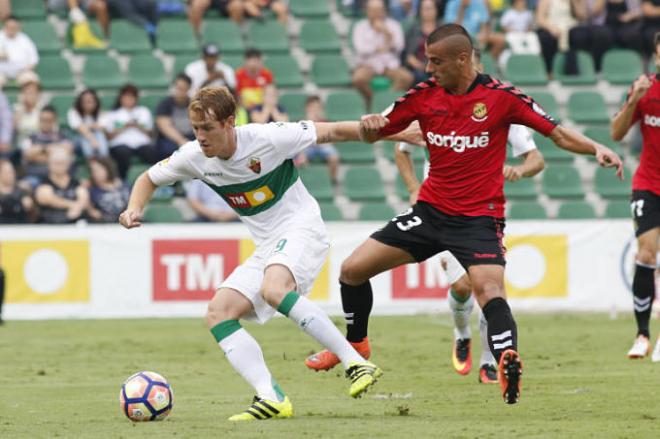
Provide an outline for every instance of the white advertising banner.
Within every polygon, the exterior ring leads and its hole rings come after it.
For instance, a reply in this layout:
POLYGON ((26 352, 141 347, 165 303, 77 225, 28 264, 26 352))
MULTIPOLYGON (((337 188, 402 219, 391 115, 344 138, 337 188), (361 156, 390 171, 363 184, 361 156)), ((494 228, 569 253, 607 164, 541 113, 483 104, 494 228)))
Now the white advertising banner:
MULTIPOLYGON (((254 247, 245 228, 240 224, 183 224, 179 225, 148 225, 132 230, 125 230, 116 225, 92 226, 13 226, 0 228, 0 264, 6 272, 6 293, 3 317, 7 319, 151 317, 179 316, 202 317, 216 286, 253 252, 254 247)), ((507 250, 506 288, 513 309, 525 311, 620 311, 632 309, 631 289, 635 243, 631 222, 626 220, 594 221, 512 221, 507 224, 505 243, 507 250)), ((373 278, 374 314, 407 314, 446 311, 447 278, 436 256, 423 263, 404 266, 373 278)), ((329 223, 328 227, 332 240, 330 255, 310 296, 331 314, 341 314, 338 278, 341 262, 382 223, 329 223)))

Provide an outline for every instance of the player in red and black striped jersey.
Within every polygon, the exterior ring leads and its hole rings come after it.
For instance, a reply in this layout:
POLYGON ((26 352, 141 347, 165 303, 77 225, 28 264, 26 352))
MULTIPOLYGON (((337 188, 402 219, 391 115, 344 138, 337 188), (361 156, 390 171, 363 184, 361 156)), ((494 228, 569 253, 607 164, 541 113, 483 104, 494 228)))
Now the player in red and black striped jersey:
MULTIPOLYGON (((658 242, 660 238, 660 74, 641 76, 634 82, 620 111, 614 118, 611 124, 612 137, 616 140, 621 140, 633 124, 640 122, 643 141, 643 146, 639 165, 632 179, 631 213, 633 217, 638 247, 633 284, 633 305, 638 328, 636 340, 628 353, 629 358, 642 358, 648 355, 650 347, 649 338, 649 322, 653 301, 655 297, 655 272, 657 265, 656 257, 659 247, 658 242)), ((656 34, 655 43, 656 51, 655 55, 656 65, 660 70, 660 34, 656 34)), ((660 362, 660 336, 651 357, 654 362, 660 362)))
POLYGON ((516 325, 505 298, 504 285, 504 248, 502 244, 504 221, 503 166, 505 161, 507 133, 511 124, 526 125, 551 138, 559 147, 573 152, 594 155, 602 166, 615 167, 621 177, 622 167, 620 158, 609 149, 572 130, 559 126, 531 99, 513 87, 476 71, 472 61, 472 42, 464 28, 455 24, 445 24, 431 33, 426 41, 427 69, 432 78, 415 86, 382 115, 363 115, 360 125, 362 141, 373 142, 404 129, 418 120, 430 154, 430 172, 420 191, 417 203, 408 211, 398 216, 364 242, 342 265, 340 278, 343 307, 347 317, 348 341, 365 344, 368 319, 373 299, 369 279, 377 274, 403 264, 422 261, 439 252, 449 250, 468 271, 476 298, 487 320, 489 347, 499 363, 499 379, 506 403, 516 403, 519 397, 522 364, 517 351, 516 325))

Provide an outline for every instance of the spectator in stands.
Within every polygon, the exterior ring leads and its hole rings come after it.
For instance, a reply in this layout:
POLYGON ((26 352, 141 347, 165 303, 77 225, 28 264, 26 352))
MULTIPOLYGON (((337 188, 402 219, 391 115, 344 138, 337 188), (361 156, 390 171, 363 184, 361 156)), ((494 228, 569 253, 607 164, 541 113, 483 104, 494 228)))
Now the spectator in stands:
POLYGON ((394 19, 401 22, 404 21, 413 20, 420 7, 420 0, 391 0, 388 2, 389 6, 389 15, 394 19))
POLYGON ((72 164, 72 155, 64 149, 56 148, 49 154, 48 163, 48 175, 35 191, 35 198, 39 208, 42 222, 50 224, 57 224, 74 223, 83 218, 89 204, 89 192, 77 180, 70 175, 69 170, 72 164))
MULTIPOLYGON (((337 176, 340 159, 338 152, 334 145, 330 144, 312 145, 304 150, 296 160, 297 165, 304 165, 311 161, 323 161, 327 163, 328 168, 332 183, 337 184, 337 176)), ((305 120, 310 120, 314 122, 322 122, 326 121, 325 113, 322 101, 318 96, 309 96, 306 101, 305 106, 305 120)))
POLYGON ((221 16, 226 17, 238 23, 242 22, 244 18, 244 4, 243 0, 190 0, 188 11, 188 18, 193 29, 198 37, 201 38, 201 28, 203 17, 208 9, 211 7, 218 10, 221 16))
POLYGON ((512 53, 517 54, 540 54, 541 50, 539 41, 537 35, 533 30, 534 24, 534 16, 531 10, 527 9, 527 0, 513 0, 511 7, 504 12, 500 20, 500 24, 512 53))
POLYGON ((625 48, 635 50, 642 53, 644 49, 643 45, 642 20, 642 13, 639 0, 607 0, 606 5, 606 25, 610 28, 614 35, 614 39, 616 44, 625 48))
POLYGON ((49 11, 55 12, 80 9, 85 14, 91 16, 95 16, 102 30, 104 36, 108 38, 110 34, 110 16, 107 1, 105 0, 47 0, 47 7, 49 11))
POLYGON ((101 124, 100 101, 95 90, 91 89, 87 89, 79 94, 75 102, 73 108, 68 109, 67 118, 68 125, 73 131, 78 133, 75 139, 76 146, 80 150, 86 158, 97 157, 103 157, 108 155, 108 142, 101 124))
POLYGON ((155 44, 156 34, 158 19, 158 5, 156 0, 105 0, 112 12, 119 16, 124 18, 145 30, 152 43, 155 44))
MULTIPOLYGON (((428 76, 425 70, 426 57, 425 52, 426 40, 430 33, 438 27, 439 23, 438 9, 435 0, 422 0, 419 6, 419 11, 417 19, 408 32, 405 39, 406 43, 404 54, 405 63, 407 68, 413 73, 415 83, 425 80, 428 76)), ((382 109, 374 109, 378 111, 382 109)))
POLYGON ((288 8, 285 2, 281 0, 245 0, 243 1, 245 13, 248 17, 259 19, 263 19, 263 11, 270 10, 275 14, 279 22, 285 25, 288 19, 288 8))
POLYGON ((492 30, 490 23, 490 12, 484 0, 448 0, 446 4, 444 19, 444 23, 456 23, 462 25, 472 37, 476 39, 481 50, 485 52, 488 48, 493 59, 498 60, 500 55, 506 46, 506 40, 503 34, 492 30))
POLYGON ((353 35, 353 45, 357 53, 357 65, 352 78, 353 84, 363 95, 369 104, 372 96, 371 81, 375 75, 383 75, 388 77, 392 82, 393 87, 397 90, 406 90, 412 83, 414 78, 411 72, 401 66, 400 58, 405 44, 402 27, 396 20, 387 17, 384 2, 380 0, 369 0, 366 5, 366 19, 358 21, 354 28, 353 35))
POLYGON ((150 110, 143 106, 138 105, 139 91, 133 84, 127 84, 120 89, 115 103, 114 110, 106 113, 102 120, 102 124, 109 140, 110 154, 117 164, 120 177, 125 180, 130 163, 131 155, 138 155, 146 164, 152 164, 156 162, 156 152, 151 140, 153 121, 150 110))
POLYGON ((259 105, 254 106, 249 113, 251 123, 285 122, 289 121, 289 117, 284 108, 278 104, 278 94, 275 86, 265 88, 263 103, 259 105))
POLYGON ((39 130, 28 138, 22 146, 22 151, 23 163, 27 180, 33 188, 44 178, 48 175, 48 167, 50 152, 56 149, 68 153, 73 159, 74 153, 74 146, 72 141, 64 134, 60 132, 57 114, 53 106, 47 105, 40 111, 39 118, 39 130))
POLYGON ((171 95, 160 102, 156 110, 156 125, 158 133, 158 137, 156 143, 156 148, 159 159, 168 157, 182 145, 195 138, 191 123, 188 117, 189 93, 191 85, 191 80, 185 73, 180 73, 176 77, 173 83, 171 95))
POLYGON ((609 27, 605 26, 606 10, 606 0, 583 0, 574 8, 573 13, 578 21, 577 25, 569 30, 569 48, 574 51, 580 50, 591 53, 596 71, 601 71, 602 58, 604 54, 613 44, 614 37, 609 27))
MULTIPOLYGON (((569 30, 576 25, 577 21, 572 11, 580 8, 581 0, 539 0, 536 15, 537 34, 541 45, 541 49, 548 75, 552 76, 553 59, 557 51, 566 52, 569 48, 569 30)), ((570 71, 572 69, 567 66, 566 70, 570 71)))
POLYGON ((232 92, 236 87, 236 77, 233 68, 220 60, 220 51, 217 45, 213 44, 205 44, 202 50, 202 58, 187 65, 185 69, 185 74, 191 79, 191 87, 190 91, 191 97, 200 89, 207 86, 227 86, 232 92))
POLYGON ((39 56, 35 44, 25 33, 21 32, 21 23, 17 17, 10 16, 4 21, 4 26, 0 34, 0 81, 5 81, 8 79, 15 79, 21 72, 26 71, 33 70, 39 62, 39 56))
POLYGON ((641 6, 641 10, 643 18, 643 41, 645 54, 650 57, 655 53, 655 34, 660 31, 660 0, 642 0, 641 6))
POLYGON ((253 107, 262 103, 265 88, 273 84, 274 79, 272 73, 268 69, 264 67, 261 52, 257 49, 252 48, 245 51, 243 67, 239 68, 236 73, 236 92, 239 96, 243 105, 248 111, 253 107))
POLYGON ((20 92, 16 103, 14 106, 14 116, 15 144, 21 146, 30 136, 38 131, 39 127, 39 117, 41 110, 45 105, 45 101, 41 93, 41 87, 39 78, 37 74, 33 72, 24 72, 16 79, 20 86, 20 92))
POLYGON ((212 189, 200 180, 191 180, 185 184, 186 198, 189 205, 196 214, 194 221, 201 222, 219 222, 238 221, 238 216, 234 210, 212 189))
POLYGON ((118 177, 117 171, 114 162, 108 157, 101 158, 93 158, 89 161, 91 180, 91 186, 89 190, 90 202, 87 212, 89 217, 93 222, 108 223, 113 223, 117 222, 119 215, 127 206, 130 192, 128 186, 123 183, 118 177))
POLYGON ((5 94, 4 94, 0 88, 0 159, 13 159, 16 152, 12 146, 12 137, 14 128, 12 110, 9 102, 5 94))
POLYGON ((34 210, 34 203, 31 197, 18 186, 16 180, 16 173, 13 164, 8 160, 0 159, 0 224, 17 224, 29 222, 29 216, 34 210))

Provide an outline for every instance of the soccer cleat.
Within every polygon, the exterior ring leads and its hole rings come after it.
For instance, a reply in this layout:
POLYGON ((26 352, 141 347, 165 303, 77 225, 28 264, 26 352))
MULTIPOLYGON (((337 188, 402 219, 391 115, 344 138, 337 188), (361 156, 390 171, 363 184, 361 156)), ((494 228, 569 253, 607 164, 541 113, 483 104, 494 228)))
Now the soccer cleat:
POLYGON ((652 358, 652 362, 660 362, 660 336, 656 342, 652 355, 651 360, 652 358))
POLYGON ((479 377, 478 379, 480 383, 490 384, 498 382, 498 372, 497 367, 493 364, 483 364, 480 368, 479 373, 479 377))
POLYGON ((631 348, 628 352, 627 356, 631 359, 640 359, 645 357, 648 355, 650 348, 649 338, 643 335, 638 335, 634 342, 633 346, 631 348))
MULTIPOLYGON (((340 363, 340 359, 333 353, 327 350, 323 350, 306 358, 305 365, 309 368, 316 371, 322 370, 327 371, 331 369, 340 363)), ((368 338, 366 336, 361 342, 350 342, 354 349, 365 359, 369 359, 371 352, 368 338)))
POLYGON ((522 362, 518 353, 512 349, 508 349, 502 353, 499 364, 498 373, 498 378, 503 394, 504 401, 509 404, 514 404, 518 402, 520 395, 522 368, 522 362))
POLYGON ((369 387, 376 383, 378 379, 382 374, 382 370, 374 364, 368 361, 361 362, 351 362, 345 373, 347 378, 351 379, 351 385, 349 391, 350 396, 354 398, 359 398, 367 391, 369 387))
POLYGON ((256 396, 255 396, 251 405, 243 412, 232 416, 227 420, 232 421, 249 421, 273 419, 278 419, 291 418, 293 415, 293 410, 292 405, 287 396, 282 402, 262 399, 256 396))
POLYGON ((471 352, 471 339, 456 339, 454 343, 452 351, 452 363, 456 372, 462 375, 466 375, 470 373, 472 365, 471 352))

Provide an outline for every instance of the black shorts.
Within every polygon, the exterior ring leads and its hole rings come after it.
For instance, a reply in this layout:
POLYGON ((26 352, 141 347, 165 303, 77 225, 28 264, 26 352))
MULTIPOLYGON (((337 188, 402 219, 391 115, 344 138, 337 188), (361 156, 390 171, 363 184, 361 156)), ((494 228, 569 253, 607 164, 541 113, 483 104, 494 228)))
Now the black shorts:
POLYGON ((402 249, 409 253, 419 262, 423 261, 436 254, 446 250, 450 251, 466 269, 470 266, 488 264, 505 265, 505 249, 502 241, 505 222, 503 218, 496 218, 489 216, 479 216, 475 217, 447 215, 425 202, 418 202, 409 210, 391 220, 386 226, 372 234, 372 238, 384 244, 402 249))
POLYGON ((212 0, 211 3, 211 7, 219 10, 219 11, 223 16, 227 17, 229 16, 228 11, 228 6, 231 1, 232 0, 212 0))
POLYGON ((633 190, 631 200, 631 209, 633 217, 635 230, 635 234, 638 238, 642 234, 650 230, 660 226, 660 196, 650 191, 642 190, 633 190))

